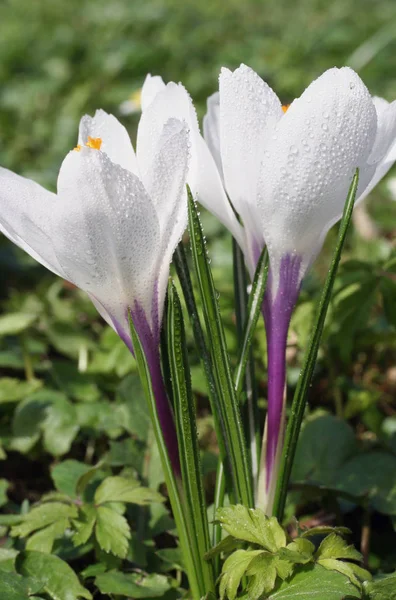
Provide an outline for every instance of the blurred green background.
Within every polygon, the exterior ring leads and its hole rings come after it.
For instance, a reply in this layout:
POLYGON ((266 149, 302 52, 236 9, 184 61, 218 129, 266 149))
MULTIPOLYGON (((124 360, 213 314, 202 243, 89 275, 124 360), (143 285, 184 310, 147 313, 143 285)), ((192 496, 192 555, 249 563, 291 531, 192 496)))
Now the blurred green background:
MULTIPOLYGON (((216 89, 219 70, 222 65, 235 69, 242 61, 255 69, 277 92, 285 103, 299 95, 310 81, 329 67, 347 65, 357 69, 372 93, 391 99, 396 98, 396 3, 392 0, 298 0, 204 0, 200 2, 188 0, 0 0, 0 164, 16 171, 34 176, 45 184, 54 186, 60 162, 75 142, 78 121, 81 115, 100 107, 119 115, 119 105, 141 86, 147 72, 161 74, 165 80, 183 81, 203 115, 206 97, 216 89)), ((137 121, 136 115, 125 120, 133 131, 137 121)))

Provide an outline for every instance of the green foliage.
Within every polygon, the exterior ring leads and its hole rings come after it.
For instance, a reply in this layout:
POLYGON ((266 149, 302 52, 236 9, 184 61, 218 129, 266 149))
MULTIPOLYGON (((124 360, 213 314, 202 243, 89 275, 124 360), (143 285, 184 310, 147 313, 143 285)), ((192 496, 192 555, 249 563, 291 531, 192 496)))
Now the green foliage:
POLYGON ((361 592, 362 582, 371 579, 370 573, 361 567, 350 561, 361 561, 363 556, 352 546, 347 544, 340 535, 340 531, 328 529, 320 531, 316 528, 304 531, 302 535, 291 540, 274 517, 269 518, 260 509, 247 509, 240 505, 218 509, 217 517, 223 528, 229 535, 207 554, 209 560, 216 553, 228 553, 222 568, 219 590, 221 599, 249 598, 251 600, 276 597, 278 589, 282 597, 282 590, 293 590, 296 578, 298 589, 304 590, 307 585, 306 593, 319 593, 318 577, 311 576, 323 567, 331 572, 330 583, 335 582, 335 592, 339 591, 342 580, 334 576, 335 572, 343 575, 361 592), (308 537, 317 537, 318 533, 327 534, 317 550, 308 537), (244 542, 244 547, 235 549, 235 542, 244 542), (245 576, 248 585, 240 584, 245 576))

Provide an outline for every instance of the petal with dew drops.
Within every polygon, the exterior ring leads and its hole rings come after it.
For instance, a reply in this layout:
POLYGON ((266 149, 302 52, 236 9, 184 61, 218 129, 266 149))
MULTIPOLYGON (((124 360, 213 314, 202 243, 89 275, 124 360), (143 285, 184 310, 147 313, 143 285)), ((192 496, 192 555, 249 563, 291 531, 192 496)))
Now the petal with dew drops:
POLYGON ((165 88, 165 84, 161 76, 153 76, 150 74, 148 74, 145 79, 144 83, 141 90, 141 107, 143 111, 149 106, 159 92, 160 92, 165 88))
POLYGON ((226 190, 236 210, 241 217, 249 231, 262 244, 262 234, 256 208, 257 198, 257 185, 259 177, 259 172, 265 143, 272 134, 277 123, 283 116, 281 104, 277 96, 269 86, 251 69, 245 65, 241 66, 233 72, 223 68, 221 72, 219 81, 220 97, 220 144, 223 170, 226 190))
POLYGON ((385 100, 378 97, 373 97, 373 103, 375 107, 377 116, 377 130, 374 145, 368 160, 369 164, 376 164, 383 160, 396 140, 396 101, 389 103, 385 100))
POLYGON ((102 110, 96 110, 94 117, 86 115, 80 119, 78 143, 82 146, 87 143, 88 137, 101 139, 101 144, 100 149, 108 155, 112 162, 138 175, 137 162, 135 153, 128 133, 124 126, 112 115, 102 110))
POLYGON ((203 128, 204 138, 214 159, 224 185, 224 179, 220 143, 220 97, 219 92, 216 92, 207 99, 207 112, 203 119, 203 128))
POLYGON ((381 98, 374 97, 373 101, 376 108, 378 124, 377 130, 376 141, 374 148, 370 156, 369 162, 377 149, 377 157, 385 152, 381 159, 375 165, 376 169, 372 177, 365 190, 359 196, 356 201, 358 203, 365 199, 372 190, 387 173, 396 161, 396 101, 389 103, 385 100, 381 98))
POLYGON ((55 249, 60 263, 71 281, 94 297, 101 304, 120 334, 119 328, 129 337, 127 310, 137 300, 150 319, 156 280, 155 263, 160 247, 160 231, 155 209, 140 180, 133 174, 112 162, 105 153, 84 147, 78 152, 69 152, 62 165, 58 180, 59 223, 55 249))
POLYGON ((6 169, 0 167, 0 231, 16 244, 51 271, 60 276, 66 278, 58 261, 53 247, 52 238, 54 232, 52 228, 53 216, 57 209, 57 197, 38 184, 26 178, 20 176, 6 169))
POLYGON ((301 278, 320 249, 325 233, 340 218, 351 181, 357 167, 361 168, 359 186, 363 191, 376 168, 367 166, 367 160, 374 142, 376 130, 376 112, 369 93, 358 75, 348 68, 328 70, 308 87, 299 99, 295 100, 279 123, 272 140, 266 149, 261 170, 258 201, 264 235, 268 247, 274 280, 274 294, 282 256, 296 254, 302 257, 301 278))
POLYGON ((152 171, 148 175, 146 188, 154 204, 157 213, 161 231, 160 236, 161 249, 158 253, 158 326, 161 322, 164 301, 169 273, 169 266, 175 249, 187 226, 187 208, 186 183, 189 164, 189 133, 186 123, 172 118, 166 122, 158 144, 156 157, 152 165, 152 171))
POLYGON ((188 125, 192 136, 194 130, 198 131, 198 124, 196 115, 190 98, 183 85, 170 82, 160 91, 159 91, 151 102, 143 112, 138 126, 137 143, 137 152, 138 162, 143 181, 146 185, 147 172, 151 172, 153 162, 155 158, 159 141, 165 124, 169 119, 173 118, 185 121, 188 125))
POLYGON ((190 131, 191 156, 188 182, 195 197, 206 207, 214 213, 233 234, 241 245, 243 245, 243 231, 237 220, 224 191, 220 176, 217 170, 214 160, 199 131, 197 117, 190 96, 184 87, 171 82, 160 92, 143 112, 138 131, 137 156, 144 183, 150 185, 147 176, 153 162, 159 137, 161 136, 163 126, 170 117, 186 121, 190 131))

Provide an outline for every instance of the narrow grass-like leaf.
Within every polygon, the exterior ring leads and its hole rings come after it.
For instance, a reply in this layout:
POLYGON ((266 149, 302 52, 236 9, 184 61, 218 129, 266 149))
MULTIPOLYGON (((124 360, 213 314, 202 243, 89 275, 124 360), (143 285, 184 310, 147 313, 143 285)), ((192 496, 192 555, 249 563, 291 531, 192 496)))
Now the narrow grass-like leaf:
POLYGON ((199 285, 206 325, 209 339, 217 393, 220 403, 220 421, 224 429, 223 433, 230 464, 230 468, 236 501, 251 507, 253 506, 253 498, 250 474, 250 468, 238 403, 231 374, 224 332, 222 324, 213 280, 208 258, 200 220, 194 200, 188 187, 189 221, 192 255, 199 285))
MULTIPOLYGON (((221 538, 221 529, 219 524, 215 522, 215 518, 216 512, 223 504, 226 487, 232 491, 232 482, 227 481, 229 473, 225 442, 223 434, 224 429, 221 425, 220 419, 221 411, 216 386, 211 357, 208 350, 203 329, 195 300, 192 283, 183 242, 182 241, 176 249, 173 259, 181 286, 191 325, 208 386, 209 396, 214 423, 215 430, 220 453, 216 478, 216 487, 213 504, 212 544, 216 546, 221 538)), ((220 571, 220 564, 219 557, 216 556, 213 561, 213 565, 215 580, 218 576, 220 571)))
POLYGON ((245 408, 246 434, 250 447, 252 470, 252 479, 254 483, 257 477, 260 449, 261 431, 259 417, 257 392, 255 382, 255 374, 253 356, 251 347, 254 331, 260 314, 268 272, 268 254, 265 248, 262 253, 258 262, 249 298, 247 292, 247 283, 245 262, 243 253, 234 239, 233 242, 234 290, 237 330, 238 334, 239 350, 238 364, 234 374, 234 380, 237 398, 240 399, 241 392, 245 386, 246 397, 245 408))
POLYGON ((176 425, 184 491, 188 518, 187 522, 191 527, 190 537, 193 551, 195 556, 196 568, 201 574, 200 580, 202 596, 209 591, 215 591, 214 579, 211 564, 203 559, 210 547, 206 505, 203 486, 196 423, 196 411, 191 386, 191 378, 189 370, 181 304, 174 286, 171 282, 168 289, 168 307, 167 320, 169 361, 172 383, 176 425))
POLYGON ((239 354, 237 367, 235 371, 235 386, 238 398, 243 388, 243 379, 249 357, 250 350, 254 332, 260 315, 267 281, 269 265, 268 256, 268 250, 264 248, 258 262, 252 285, 252 289, 249 298, 247 307, 243 333, 241 337, 242 341, 239 354))
POLYGON ((305 408, 307 395, 314 369, 325 320, 339 263, 347 232, 352 216, 358 183, 358 168, 351 184, 345 204, 337 241, 330 267, 322 293, 316 318, 311 337, 293 399, 290 418, 288 423, 282 455, 277 486, 275 496, 273 514, 281 521, 283 517, 288 485, 295 454, 297 443, 305 408))
POLYGON ((193 598, 197 600, 201 599, 199 575, 196 571, 189 536, 189 528, 186 522, 178 487, 167 450, 162 431, 156 408, 156 401, 152 386, 149 367, 138 335, 133 324, 132 319, 130 319, 130 324, 131 336, 139 373, 148 404, 149 411, 158 448, 161 460, 173 514, 179 536, 179 540, 185 563, 193 598))

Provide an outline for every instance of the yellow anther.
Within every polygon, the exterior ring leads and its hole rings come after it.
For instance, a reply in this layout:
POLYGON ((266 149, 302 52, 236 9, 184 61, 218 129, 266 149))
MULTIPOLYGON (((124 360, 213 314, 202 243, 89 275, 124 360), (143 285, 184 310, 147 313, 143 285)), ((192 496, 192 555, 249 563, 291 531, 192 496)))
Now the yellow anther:
POLYGON ((131 95, 129 99, 131 103, 133 103, 136 107, 140 109, 141 108, 141 104, 142 88, 135 90, 131 95))
POLYGON ((81 150, 81 146, 79 143, 74 149, 74 151, 80 152, 81 150))
POLYGON ((96 150, 101 150, 102 140, 101 138, 93 138, 89 136, 88 135, 88 139, 85 145, 88 147, 89 147, 96 150))
POLYGON ((283 105, 282 108, 283 112, 286 113, 290 106, 290 104, 286 104, 288 105, 283 105))

